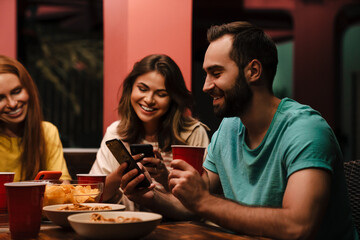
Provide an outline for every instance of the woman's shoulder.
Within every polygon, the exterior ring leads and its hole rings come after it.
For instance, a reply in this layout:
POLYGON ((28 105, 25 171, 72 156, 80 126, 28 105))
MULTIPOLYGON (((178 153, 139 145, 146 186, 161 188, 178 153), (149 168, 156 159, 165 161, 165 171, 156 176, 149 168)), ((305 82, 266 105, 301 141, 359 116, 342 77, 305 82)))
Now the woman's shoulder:
POLYGON ((117 120, 113 122, 108 126, 106 131, 113 132, 115 131, 116 133, 117 129, 117 128, 120 122, 120 120, 117 120))
POLYGON ((58 129, 53 123, 46 121, 42 121, 42 125, 44 132, 51 131, 58 131, 58 129))
POLYGON ((58 128, 52 123, 47 121, 43 121, 42 124, 43 131, 45 140, 48 142, 56 142, 59 138, 60 136, 58 128))
POLYGON ((198 128, 203 129, 207 131, 210 131, 210 129, 207 125, 196 119, 194 119, 194 123, 189 127, 186 129, 189 131, 193 131, 193 130, 198 128))
POLYGON ((117 129, 120 122, 120 120, 118 120, 113 122, 107 127, 104 138, 107 139, 113 138, 117 137, 115 138, 120 138, 118 134, 118 133, 117 129))
POLYGON ((195 134, 197 135, 201 134, 202 135, 206 135, 207 137, 207 132, 211 130, 210 129, 207 125, 203 123, 198 120, 194 119, 194 120, 193 124, 186 128, 186 130, 181 133, 181 137, 186 140, 190 138, 189 137, 195 134))

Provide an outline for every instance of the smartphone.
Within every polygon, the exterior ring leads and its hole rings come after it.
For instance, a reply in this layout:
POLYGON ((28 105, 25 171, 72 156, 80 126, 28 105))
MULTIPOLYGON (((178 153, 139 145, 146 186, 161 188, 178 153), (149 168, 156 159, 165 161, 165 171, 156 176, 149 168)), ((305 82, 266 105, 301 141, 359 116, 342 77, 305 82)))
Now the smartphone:
MULTIPOLYGON (((139 167, 136 162, 128 151, 120 139, 113 139, 111 140, 106 141, 106 144, 109 149, 112 153, 117 161, 121 164, 124 162, 128 162, 128 166, 125 172, 127 172, 135 168, 139 171, 136 177, 139 175, 145 173, 139 167)), ((150 182, 145 176, 145 179, 136 186, 138 187, 146 187, 150 186, 150 182)))
POLYGON ((144 157, 155 157, 153 150, 153 146, 150 144, 131 144, 130 147, 131 155, 134 155, 142 153, 144 154, 144 157))
POLYGON ((39 171, 35 178, 35 180, 59 180, 60 176, 61 178, 62 172, 60 171, 39 171))

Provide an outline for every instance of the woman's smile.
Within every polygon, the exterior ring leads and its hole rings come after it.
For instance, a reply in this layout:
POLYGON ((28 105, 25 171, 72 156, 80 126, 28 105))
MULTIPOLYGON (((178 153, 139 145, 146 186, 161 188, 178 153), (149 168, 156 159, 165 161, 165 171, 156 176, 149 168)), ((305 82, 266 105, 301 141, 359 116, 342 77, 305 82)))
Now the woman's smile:
POLYGON ((154 112, 156 109, 155 108, 147 107, 141 104, 139 104, 142 109, 147 112, 154 112))

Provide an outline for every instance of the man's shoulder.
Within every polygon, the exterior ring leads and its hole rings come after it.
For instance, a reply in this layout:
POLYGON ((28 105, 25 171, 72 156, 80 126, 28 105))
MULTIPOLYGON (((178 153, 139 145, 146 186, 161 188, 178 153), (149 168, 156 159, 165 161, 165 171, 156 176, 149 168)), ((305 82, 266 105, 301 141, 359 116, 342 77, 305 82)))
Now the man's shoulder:
POLYGON ((300 103, 292 99, 289 98, 285 98, 281 100, 281 102, 279 110, 281 112, 291 112, 295 114, 297 113, 308 112, 312 112, 317 114, 319 115, 321 114, 310 106, 305 104, 300 103))
POLYGON ((335 135, 329 125, 319 112, 315 110, 309 106, 305 105, 292 101, 293 102, 288 102, 290 106, 286 106, 283 110, 280 117, 276 120, 275 126, 276 125, 274 133, 277 137, 281 136, 280 138, 283 143, 289 145, 297 145, 302 146, 307 144, 312 143, 318 146, 332 145, 332 144, 337 142, 335 135))
POLYGON ((232 117, 230 118, 224 118, 220 124, 219 128, 217 130, 214 134, 212 140, 213 141, 216 139, 221 139, 222 144, 228 141, 233 141, 234 137, 236 140, 238 135, 242 133, 242 131, 244 127, 239 117, 232 117))
POLYGON ((289 124, 294 125, 306 125, 306 126, 311 128, 311 126, 316 127, 322 126, 327 127, 328 127, 328 125, 325 120, 318 111, 315 110, 311 107, 307 105, 299 103, 294 100, 286 98, 288 99, 282 99, 282 103, 278 111, 281 117, 280 118, 281 121, 285 121, 289 124))
POLYGON ((237 132, 241 130, 243 126, 243 125, 239 117, 231 117, 227 118, 224 118, 221 122, 217 130, 217 132, 237 132))
POLYGON ((241 124, 241 121, 239 117, 226 117, 228 118, 223 118, 223 120, 221 122, 220 126, 230 127, 233 126, 237 126, 241 124))

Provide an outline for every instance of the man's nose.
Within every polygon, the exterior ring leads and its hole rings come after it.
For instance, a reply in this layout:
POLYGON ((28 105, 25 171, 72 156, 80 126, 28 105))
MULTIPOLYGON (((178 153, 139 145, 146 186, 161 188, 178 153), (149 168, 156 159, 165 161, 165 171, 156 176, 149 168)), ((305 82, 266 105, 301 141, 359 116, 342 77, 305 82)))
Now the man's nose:
POLYGON ((203 89, 203 92, 208 92, 212 89, 214 88, 214 84, 212 80, 207 76, 204 83, 203 87, 202 91, 203 89))

